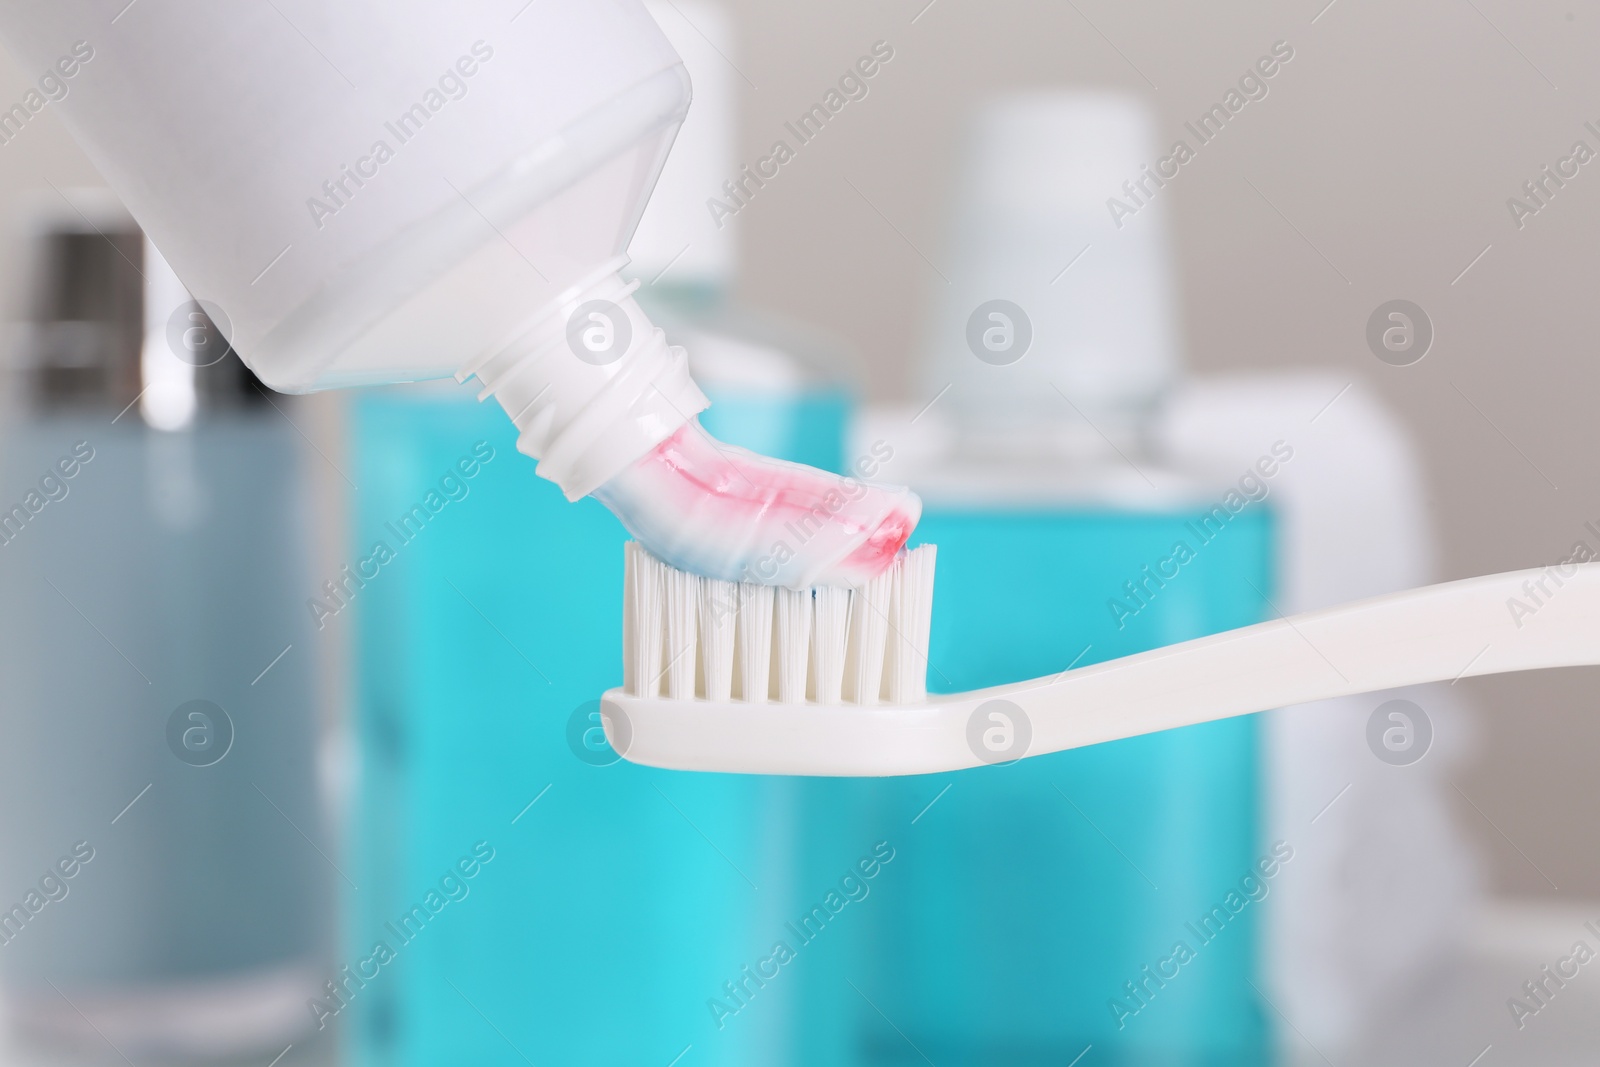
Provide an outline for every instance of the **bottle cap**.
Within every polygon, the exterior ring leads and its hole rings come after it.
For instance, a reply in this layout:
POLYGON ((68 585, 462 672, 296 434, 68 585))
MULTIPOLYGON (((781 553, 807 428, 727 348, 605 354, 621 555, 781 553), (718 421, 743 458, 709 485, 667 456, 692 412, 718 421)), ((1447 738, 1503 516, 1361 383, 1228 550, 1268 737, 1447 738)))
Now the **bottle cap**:
POLYGON ((1159 159, 1151 111, 1138 97, 1108 92, 1050 91, 1001 97, 979 110, 966 133, 945 265, 950 284, 942 289, 920 365, 920 389, 929 397, 950 386, 941 403, 956 423, 959 439, 1009 451, 1044 448, 1078 454, 1135 444, 1149 413, 1178 368, 1175 309, 1164 207, 1172 192, 1147 176, 1159 159))
POLYGON ((34 283, 16 353, 20 379, 17 394, 25 409, 42 411, 98 407, 167 431, 185 428, 204 409, 262 404, 257 380, 234 353, 205 308, 197 303, 119 203, 109 196, 77 189, 82 207, 40 209, 26 216, 24 254, 34 283))

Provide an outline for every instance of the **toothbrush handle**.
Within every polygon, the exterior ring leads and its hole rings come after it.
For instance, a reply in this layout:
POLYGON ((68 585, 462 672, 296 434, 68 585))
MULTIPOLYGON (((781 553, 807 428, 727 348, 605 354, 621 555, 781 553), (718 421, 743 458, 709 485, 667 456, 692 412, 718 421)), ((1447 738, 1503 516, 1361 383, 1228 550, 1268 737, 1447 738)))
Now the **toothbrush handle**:
POLYGON ((1600 663, 1600 561, 1484 576, 1397 593, 1255 625, 1067 672, 1059 676, 966 695, 968 699, 1007 699, 1029 715, 1033 731, 1031 755, 1323 699, 1468 676, 1600 663))

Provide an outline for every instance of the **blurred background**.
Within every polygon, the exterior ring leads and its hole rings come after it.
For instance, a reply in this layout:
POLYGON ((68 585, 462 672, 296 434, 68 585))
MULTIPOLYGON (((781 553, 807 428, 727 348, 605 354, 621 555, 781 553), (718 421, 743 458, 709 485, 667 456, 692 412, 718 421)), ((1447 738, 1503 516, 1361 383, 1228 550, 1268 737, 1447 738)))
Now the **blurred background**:
MULTIPOLYGON (((621 763, 596 735, 598 693, 616 682, 623 531, 593 500, 567 506, 516 451, 509 424, 453 383, 286 398, 260 386, 220 338, 48 107, 0 142, 0 292, 8 317, 0 507, 28 513, 0 533, 4 700, 0 906, 0 1002, 9 1021, 3 1063, 474 1063, 1559 1064, 1588 1062, 1600 987, 1582 965, 1600 944, 1592 670, 1503 675, 1343 700, 972 772, 891 782, 764 781, 655 772, 621 763), (436 488, 449 499, 414 545, 390 525, 436 488), (794 925, 835 888, 847 897, 815 949, 794 925), (370 584, 348 577, 380 539, 397 549, 370 584), (769 975, 775 939, 799 950, 769 975)), ((871 454, 929 501, 921 539, 941 545, 930 688, 947 691, 1030 677, 1296 611, 1436 581, 1600 556, 1600 483, 1582 443, 1600 368, 1589 357, 1600 199, 1585 172, 1600 143, 1599 23, 1579 5, 1491 0, 1176 3, 682 2, 650 8, 690 68, 697 98, 632 250, 642 301, 693 361, 719 438, 837 470, 871 454), (1188 525, 1221 503, 1230 517, 1214 545, 1188 525), (1173 542, 1191 539, 1196 559, 1169 573, 1173 542)), ((35 74, 0 57, 0 100, 22 100, 35 74)))

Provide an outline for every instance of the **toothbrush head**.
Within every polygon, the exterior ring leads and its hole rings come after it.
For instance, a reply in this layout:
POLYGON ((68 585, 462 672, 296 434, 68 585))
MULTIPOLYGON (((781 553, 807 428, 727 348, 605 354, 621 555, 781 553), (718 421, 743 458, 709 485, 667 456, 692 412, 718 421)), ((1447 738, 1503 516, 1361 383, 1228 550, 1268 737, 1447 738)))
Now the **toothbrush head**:
MULTIPOLYGON (((897 705, 777 703, 755 706, 738 701, 682 700, 634 696, 619 688, 604 694, 600 714, 610 745, 628 761, 666 769, 756 774, 824 776, 885 776, 925 774, 1012 761, 1016 757, 989 758, 984 746, 971 744, 971 723, 1015 721, 1017 705, 1000 699, 992 710, 978 694, 962 694, 897 705)), ((1016 749, 1017 757, 1026 754, 1025 745, 1016 749)))
POLYGON ((839 749, 838 739, 875 722, 891 724, 909 715, 934 713, 925 687, 936 548, 930 545, 901 552, 885 571, 858 588, 823 587, 803 590, 709 579, 666 565, 635 541, 626 550, 623 687, 605 695, 602 714, 610 743, 624 758, 653 765, 692 769, 801 773, 854 774, 908 773, 858 767, 839 749), (757 755, 756 749, 770 746, 772 758, 757 755), (807 748, 817 748, 814 759, 799 756, 807 748))

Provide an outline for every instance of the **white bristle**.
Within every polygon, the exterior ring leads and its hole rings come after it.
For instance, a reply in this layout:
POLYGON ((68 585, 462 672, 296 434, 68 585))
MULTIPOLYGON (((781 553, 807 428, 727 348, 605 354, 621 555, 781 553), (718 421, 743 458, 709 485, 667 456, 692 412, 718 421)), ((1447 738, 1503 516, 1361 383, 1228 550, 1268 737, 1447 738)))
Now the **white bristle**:
POLYGON ((774 587, 747 583, 738 583, 736 667, 736 697, 749 703, 766 703, 769 697, 773 641, 774 587))
POLYGON ((711 700, 726 701, 732 699, 735 656, 735 637, 738 614, 739 583, 700 578, 699 613, 699 637, 702 683, 699 694, 711 700))
POLYGON ((902 554, 886 572, 857 589, 830 587, 800 590, 706 579, 664 564, 635 542, 625 553, 624 687, 630 695, 685 700, 700 698, 718 702, 848 704, 909 703, 924 700, 936 549, 928 545, 902 554))
POLYGON ((843 696, 846 702, 869 705, 878 703, 881 694, 885 656, 885 640, 890 628, 889 611, 895 568, 892 568, 851 591, 846 662, 844 677, 843 696))
POLYGON ((665 566, 636 542, 629 542, 625 556, 624 684, 627 693, 637 696, 659 695, 663 661, 662 577, 665 566))
POLYGON ((894 571, 893 586, 889 615, 890 625, 886 651, 884 696, 888 703, 895 704, 918 702, 926 698, 927 651, 929 643, 936 546, 924 545, 912 550, 902 557, 894 571))
POLYGON ((670 567, 664 567, 666 633, 666 695, 672 699, 690 699, 696 695, 696 681, 698 673, 697 608, 701 582, 699 576, 670 567))
POLYGON ((802 703, 806 700, 814 599, 812 590, 775 589, 776 617, 772 660, 775 664, 777 700, 782 703, 802 703))
POLYGON ((812 657, 810 698, 817 703, 827 705, 843 703, 843 685, 848 648, 848 624, 851 590, 833 587, 820 587, 814 590, 814 612, 811 648, 812 657))

